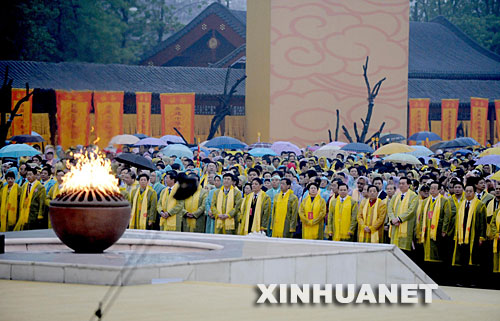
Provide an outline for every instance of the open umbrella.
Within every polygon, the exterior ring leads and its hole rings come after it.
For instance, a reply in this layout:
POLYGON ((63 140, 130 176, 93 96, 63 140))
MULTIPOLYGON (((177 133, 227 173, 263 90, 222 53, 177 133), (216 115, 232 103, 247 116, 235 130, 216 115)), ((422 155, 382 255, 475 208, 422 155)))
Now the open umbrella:
POLYGON ((394 142, 398 142, 406 140, 406 139, 403 135, 397 134, 383 134, 385 135, 381 135, 379 142, 383 145, 394 142))
POLYGON ((337 146, 342 147, 346 145, 347 145, 347 143, 339 141, 333 141, 325 145, 328 146, 337 146))
POLYGON ((500 155, 500 147, 494 147, 496 148, 491 148, 487 149, 484 151, 479 155, 480 157, 490 155, 500 155))
POLYGON ((434 141, 441 141, 442 139, 440 136, 432 132, 427 131, 423 131, 414 134, 409 137, 408 140, 415 141, 427 141, 425 140, 434 141))
POLYGON ((407 145, 398 143, 390 143, 379 148, 372 154, 377 155, 389 155, 397 153, 405 153, 414 151, 415 149, 407 145))
POLYGON ((244 143, 235 138, 230 137, 226 136, 219 136, 221 137, 216 137, 208 141, 204 146, 208 148, 229 149, 242 149, 247 147, 248 146, 244 143))
POLYGON ((140 139, 133 135, 129 135, 125 134, 123 135, 119 135, 115 136, 110 140, 109 145, 121 145, 125 144, 130 145, 134 144, 140 140, 140 139))
POLYGON ((129 153, 123 153, 121 154, 115 158, 118 162, 126 164, 135 167, 139 169, 154 170, 152 171, 156 170, 156 168, 152 162, 153 161, 149 160, 142 156, 137 154, 129 153))
POLYGON ((498 171, 490 177, 492 178, 490 179, 493 179, 499 181, 500 181, 500 171, 498 171))
POLYGON ((472 151, 465 149, 460 149, 456 151, 455 150, 454 154, 458 154, 459 153, 463 155, 467 155, 472 153, 472 151))
POLYGON ((396 153, 391 155, 384 158, 384 161, 387 161, 396 163, 409 164, 420 165, 421 163, 416 157, 407 153, 396 153))
MULTIPOLYGON (((207 149, 200 146, 200 152, 206 153, 205 154, 207 157, 210 153, 211 152, 207 149)), ((194 152, 194 151, 198 150, 198 147, 196 146, 192 147, 190 147, 190 150, 194 152)))
POLYGON ((140 139, 143 139, 149 137, 146 135, 141 133, 137 133, 132 135, 140 139))
POLYGON ((162 136, 160 139, 169 144, 175 144, 180 143, 178 144, 183 144, 185 143, 181 136, 173 135, 164 135, 166 136, 162 136))
POLYGON ((366 144, 362 143, 350 143, 346 145, 342 147, 341 146, 341 150, 359 153, 372 153, 374 152, 373 148, 366 144))
POLYGON ((277 153, 272 150, 273 149, 267 148, 255 148, 247 152, 252 156, 257 157, 261 157, 267 155, 273 156, 277 156, 277 153))
POLYGON ((486 165, 490 164, 500 166, 500 155, 488 155, 482 157, 475 162, 475 165, 486 165))
POLYGON ((269 148, 273 145, 271 143, 263 142, 257 142, 248 146, 248 149, 261 148, 269 148))
POLYGON ((313 152, 313 155, 319 157, 335 158, 339 152, 341 148, 340 146, 328 145, 324 145, 326 146, 323 146, 317 150, 313 152))
POLYGON ((415 149, 415 150, 411 152, 407 152, 407 153, 416 157, 429 156, 433 154, 434 154, 430 149, 424 146, 418 145, 413 145, 415 146, 410 146, 415 149))
POLYGON ((161 150, 162 153, 166 156, 175 156, 179 158, 184 157, 190 158, 191 160, 194 156, 193 153, 190 148, 185 145, 179 144, 171 144, 161 150))
POLYGON ((142 145, 151 146, 166 146, 167 144, 164 140, 157 138, 152 137, 149 137, 142 139, 135 143, 134 146, 144 146, 142 145))
POLYGON ((45 140, 39 135, 15 135, 17 136, 12 136, 9 140, 13 142, 20 143, 31 143, 44 142, 45 140))
POLYGON ((40 151, 39 151, 32 147, 28 145, 24 144, 12 144, 4 147, 0 149, 0 157, 2 158, 7 157, 20 158, 18 157, 32 156, 40 154, 40 151))
POLYGON ((295 145, 289 142, 283 141, 277 141, 272 144, 271 149, 276 152, 276 154, 280 155, 284 152, 293 152, 297 155, 300 155, 301 153, 300 149, 295 145))

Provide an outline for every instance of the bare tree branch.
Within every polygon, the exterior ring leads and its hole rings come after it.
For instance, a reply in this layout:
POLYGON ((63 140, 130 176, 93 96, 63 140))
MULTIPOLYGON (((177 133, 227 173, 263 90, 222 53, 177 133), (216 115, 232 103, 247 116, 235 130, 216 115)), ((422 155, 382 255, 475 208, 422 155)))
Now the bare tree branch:
POLYGON ((353 140, 347 129, 343 124, 342 126, 343 132, 346 137, 351 144, 353 141, 353 140))
POLYGON ((339 109, 336 109, 336 117, 337 119, 336 124, 335 137, 335 141, 338 141, 339 124, 340 122, 340 113, 339 109))

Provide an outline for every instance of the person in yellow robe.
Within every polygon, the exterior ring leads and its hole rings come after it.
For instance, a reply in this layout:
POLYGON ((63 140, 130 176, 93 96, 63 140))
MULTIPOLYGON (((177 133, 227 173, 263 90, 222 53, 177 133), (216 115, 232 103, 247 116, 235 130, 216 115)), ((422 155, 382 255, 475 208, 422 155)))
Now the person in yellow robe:
POLYGON ((412 244, 414 236, 416 219, 416 213, 418 205, 418 195, 409 189, 409 179, 405 177, 401 177, 399 183, 399 192, 392 197, 387 210, 391 225, 390 230, 391 244, 394 244, 407 253, 407 255, 411 255, 410 251, 412 250, 412 244))
POLYGON ((307 188, 309 193, 301 202, 299 210, 299 214, 302 224, 302 239, 323 240, 324 232, 324 221, 326 214, 326 201, 318 194, 319 186, 315 183, 310 183, 307 188))
POLYGON ((215 218, 215 234, 235 234, 237 230, 238 226, 237 227, 238 214, 240 210, 242 199, 241 193, 238 188, 234 187, 235 179, 234 175, 230 173, 223 174, 223 186, 215 191, 212 202, 211 211, 215 218))
POLYGON ((209 192, 201 186, 198 175, 194 174, 190 174, 188 177, 196 181, 197 189, 195 193, 184 201, 184 207, 182 229, 183 231, 201 233, 205 232, 205 215, 206 199, 209 192))
POLYGON ((254 178, 251 182, 252 188, 252 192, 246 196, 242 202, 242 209, 239 218, 239 226, 238 235, 246 235, 250 233, 262 232, 266 232, 268 225, 271 209, 271 202, 270 198, 262 189, 263 181, 259 178, 254 178))
POLYGON ((157 196, 155 191, 149 184, 149 175, 142 173, 138 175, 139 183, 139 187, 134 190, 131 196, 132 204, 131 219, 129 225, 129 229, 152 229, 157 218, 157 196))
POLYGON ((283 238, 292 238, 296 230, 298 215, 298 198, 291 189, 291 180, 287 178, 283 178, 280 183, 280 192, 275 196, 273 204, 272 216, 271 221, 272 237, 283 238))
POLYGON ((27 169, 26 179, 28 179, 22 188, 19 207, 19 218, 14 228, 14 231, 38 229, 46 229, 48 226, 47 218, 45 210, 45 203, 46 193, 45 189, 37 179, 37 170, 32 167, 27 169))
POLYGON ((379 190, 377 186, 373 185, 368 185, 368 199, 363 200, 357 215, 358 229, 358 242, 371 243, 381 243, 383 240, 383 226, 386 215, 386 211, 387 207, 384 201, 378 198, 379 190))
POLYGON ((348 186, 343 183, 338 183, 338 189, 339 195, 337 198, 333 197, 330 199, 327 229, 329 234, 334 241, 354 241, 357 227, 358 203, 348 195, 348 186))
POLYGON ((454 238, 455 242, 453 252, 452 265, 461 267, 459 279, 460 284, 473 285, 478 281, 480 277, 476 268, 481 261, 480 252, 480 248, 483 244, 486 238, 486 207, 476 196, 475 184, 468 183, 465 189, 465 199, 461 204, 456 216, 455 231, 454 238))
POLYGON ((443 226, 443 233, 446 234, 442 236, 446 236, 452 238, 455 232, 455 225, 456 215, 461 204, 465 200, 464 185, 459 181, 455 181, 453 184, 453 195, 451 195, 449 199, 450 201, 450 207, 451 211, 449 216, 445 216, 443 226))
POLYGON ((165 231, 182 231, 182 222, 184 210, 184 200, 176 200, 174 196, 179 186, 177 182, 177 175, 175 171, 168 171, 165 176, 165 184, 166 188, 161 192, 159 200, 157 204, 157 211, 160 216, 160 230, 165 231))
MULTIPOLYGON (((492 218, 491 227, 491 232, 493 239, 493 273, 500 273, 500 208, 497 209, 492 218)), ((497 185, 495 190, 496 198, 500 202, 499 196, 500 192, 500 185, 497 185)), ((498 280, 500 279, 497 275, 496 278, 498 280)))
POLYGON ((10 171, 5 174, 5 178, 8 183, 2 187, 0 191, 0 232, 12 231, 14 228, 18 219, 19 211, 19 202, 21 193, 21 189, 18 184, 15 183, 16 177, 15 172, 10 171))

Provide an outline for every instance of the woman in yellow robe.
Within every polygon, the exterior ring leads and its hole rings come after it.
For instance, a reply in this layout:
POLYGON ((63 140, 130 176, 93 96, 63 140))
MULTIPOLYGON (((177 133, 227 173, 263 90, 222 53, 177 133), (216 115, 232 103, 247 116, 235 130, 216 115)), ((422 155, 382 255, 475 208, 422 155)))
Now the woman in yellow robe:
POLYGON ((308 239, 323 240, 324 230, 324 219, 326 215, 326 202, 318 193, 319 189, 318 184, 312 183, 307 186, 309 192, 306 198, 303 199, 299 209, 299 216, 302 222, 302 239, 308 239))

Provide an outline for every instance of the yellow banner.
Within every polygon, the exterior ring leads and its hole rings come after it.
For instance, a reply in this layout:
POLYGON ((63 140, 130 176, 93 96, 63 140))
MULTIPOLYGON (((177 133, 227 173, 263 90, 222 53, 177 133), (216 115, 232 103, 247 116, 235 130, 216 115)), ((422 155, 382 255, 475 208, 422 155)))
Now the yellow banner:
POLYGON ((429 126, 428 115, 430 99, 409 99, 409 136, 422 131, 429 131, 429 126))
POLYGON ((441 106, 442 113, 441 120, 441 138, 446 141, 448 140, 452 140, 456 138, 456 133, 458 118, 459 99, 442 99, 441 106))
MULTIPOLYGON (((12 136, 19 135, 30 135, 32 130, 32 95, 27 102, 22 103, 16 114, 21 114, 21 116, 16 116, 10 128, 12 136)), ((13 110, 18 101, 26 96, 26 89, 16 89, 12 88, 12 103, 11 110, 13 110)))
POLYGON ((136 92, 136 110, 137 122, 136 133, 142 133, 148 136, 151 136, 151 93, 147 92, 136 92))
POLYGON ((56 90, 57 120, 58 118, 58 144, 66 149, 72 146, 81 145, 88 145, 89 143, 90 110, 91 106, 92 92, 88 91, 68 91, 56 90))
POLYGON ((109 141, 115 136, 123 133, 123 104, 124 92, 94 92, 95 120, 95 127, 97 140, 96 144, 102 149, 108 146, 109 141))
POLYGON ((496 116, 497 134, 498 141, 500 141, 500 100, 495 100, 495 106, 496 116))
POLYGON ((483 98, 471 97, 471 111, 470 136, 482 145, 485 146, 487 141, 487 130, 488 106, 488 102, 489 102, 487 98, 483 98))
POLYGON ((161 105, 162 125, 162 135, 179 135, 175 132, 174 127, 178 129, 182 134, 187 142, 193 143, 194 139, 194 117, 195 93, 176 93, 174 94, 160 94, 161 105))

